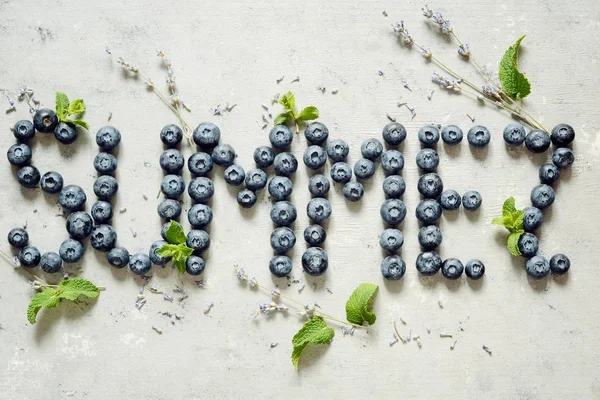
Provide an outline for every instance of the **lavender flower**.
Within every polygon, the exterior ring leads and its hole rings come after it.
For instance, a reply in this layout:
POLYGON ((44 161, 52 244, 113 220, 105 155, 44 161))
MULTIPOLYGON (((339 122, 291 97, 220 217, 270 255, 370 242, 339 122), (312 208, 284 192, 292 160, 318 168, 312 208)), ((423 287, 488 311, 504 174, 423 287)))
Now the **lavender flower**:
POLYGON ((429 19, 430 17, 431 19, 433 15, 433 11, 427 6, 429 5, 425 5, 421 10, 422 10, 424 16, 429 19))
POLYGON ((449 20, 447 20, 443 22, 440 27, 441 29, 444 34, 448 34, 452 32, 453 30, 453 28, 449 20))
POLYGON ((279 289, 276 288, 272 290, 270 294, 273 300, 275 300, 280 297, 281 293, 279 289))
POLYGON ((434 72, 432 78, 433 82, 438 84, 445 89, 450 90, 454 90, 458 91, 462 88, 460 87, 461 79, 453 79, 447 76, 434 72))
POLYGON ((458 48, 458 53, 462 56, 466 58, 469 58, 471 54, 470 48, 467 42, 463 44, 461 44, 458 48))
POLYGON ((445 21, 445 20, 440 12, 435 12, 431 17, 433 21, 434 22, 439 25, 442 25, 445 21))
POLYGON ((494 87, 487 85, 483 86, 482 87, 483 94, 489 97, 495 98, 501 100, 501 97, 497 90, 494 87))
POLYGON ((255 277, 253 277, 249 280, 249 284, 250 288, 256 288, 260 285, 255 277))
POLYGON ((239 281, 244 282, 248 280, 248 276, 246 272, 243 267, 239 267, 238 265, 234 265, 234 268, 235 274, 239 281))

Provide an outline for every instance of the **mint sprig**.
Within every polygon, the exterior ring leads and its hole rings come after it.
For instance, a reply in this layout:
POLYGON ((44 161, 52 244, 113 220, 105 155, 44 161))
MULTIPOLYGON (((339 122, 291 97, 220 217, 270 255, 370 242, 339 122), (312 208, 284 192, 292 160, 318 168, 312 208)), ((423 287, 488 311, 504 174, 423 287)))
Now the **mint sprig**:
POLYGON ((520 256, 521 254, 518 247, 518 242, 521 236, 524 232, 523 224, 524 210, 518 210, 516 207, 516 202, 513 196, 504 201, 502 212, 502 217, 497 217, 492 220, 492 224, 503 226, 509 231, 509 235, 507 237, 507 247, 511 255, 516 256, 520 256))
POLYGON ((515 100, 523 99, 531 93, 531 86, 528 80, 523 73, 518 70, 518 57, 521 41, 526 37, 523 35, 511 46, 507 49, 499 64, 499 71, 498 75, 504 91, 509 97, 515 100))
POLYGON ((80 126, 89 131, 89 125, 81 119, 86 110, 85 102, 81 99, 76 99, 72 102, 70 102, 68 97, 65 93, 57 92, 56 95, 56 112, 59 120, 65 123, 76 125, 80 126))
POLYGON ((362 325, 365 320, 369 325, 373 325, 376 320, 376 315, 370 311, 374 298, 379 286, 371 283, 362 283, 352 293, 346 304, 346 320, 357 325, 362 325))
POLYGON ((278 100, 279 104, 283 106, 284 112, 280 114, 275 118, 274 123, 276 125, 291 123, 295 124, 296 133, 299 133, 299 123, 303 121, 308 121, 317 119, 319 116, 319 110, 314 106, 308 106, 304 108, 299 112, 295 112, 296 106, 296 102, 294 94, 289 91, 278 100))
POLYGON ((167 243, 157 250, 157 253, 164 257, 172 258, 173 263, 180 273, 184 273, 186 269, 186 262, 189 256, 192 255, 194 250, 186 245, 187 238, 182 227, 178 222, 171 220, 166 232, 167 243))
POLYGON ((327 326, 322 317, 314 316, 306 322, 303 326, 294 336, 292 340, 293 350, 291 358, 292 358, 292 362, 295 368, 298 369, 299 360, 305 348, 310 344, 314 345, 331 343, 335 333, 333 329, 327 326))

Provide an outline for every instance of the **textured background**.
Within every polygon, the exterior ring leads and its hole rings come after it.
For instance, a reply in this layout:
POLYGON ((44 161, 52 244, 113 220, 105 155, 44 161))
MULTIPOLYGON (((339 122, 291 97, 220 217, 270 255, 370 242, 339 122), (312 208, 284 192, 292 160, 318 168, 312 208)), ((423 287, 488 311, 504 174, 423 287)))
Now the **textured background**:
MULTIPOLYGON (((362 140, 379 136, 388 112, 405 125, 410 135, 403 148, 407 163, 403 174, 409 187, 404 199, 410 211, 403 228, 407 241, 401 253, 409 268, 400 283, 384 282, 378 268, 383 255, 379 247, 382 170, 367 184, 363 202, 348 206, 337 186, 330 193, 333 210, 326 245, 331 265, 324 279, 309 279, 301 273, 300 258, 305 246, 300 234, 309 222, 304 212, 308 198, 306 170, 302 164, 296 177, 293 200, 300 212, 295 227, 299 240, 293 255, 295 284, 272 279, 266 265, 271 255, 269 201, 263 191, 254 210, 241 211, 216 167, 214 213, 204 290, 171 271, 157 271, 153 283, 170 293, 174 284, 183 285, 190 297, 181 304, 164 302, 161 296, 147 293, 148 303, 140 311, 133 307, 141 282, 128 274, 109 269, 103 255, 88 249, 81 274, 107 289, 93 305, 66 305, 42 313, 35 327, 27 323, 24 313, 32 293, 25 276, 4 265, 0 283, 0 397, 7 399, 115 398, 152 399, 309 397, 314 398, 493 398, 497 399, 600 398, 598 292, 598 171, 600 115, 598 109, 600 3, 590 0, 576 0, 563 4, 540 0, 430 3, 452 20, 460 37, 471 44, 476 58, 493 69, 506 48, 526 32, 520 62, 534 89, 525 104, 548 127, 564 121, 576 127, 576 163, 557 184, 557 199, 541 231, 541 253, 549 257, 560 250, 571 257, 573 268, 566 278, 532 282, 525 276, 523 259, 511 258, 503 245, 505 232, 489 223, 507 196, 514 195, 519 206, 527 206, 530 189, 538 183, 537 169, 548 157, 506 150, 500 134, 510 117, 464 96, 441 92, 429 79, 435 68, 417 53, 398 46, 389 24, 403 18, 418 40, 478 83, 480 78, 456 54, 456 43, 444 40, 420 15, 421 4, 411 1, 198 2, 189 0, 154 2, 108 0, 103 2, 2 0, 0 4, 0 87, 14 93, 19 85, 30 85, 47 105, 52 105, 56 89, 86 100, 92 133, 107 122, 108 113, 123 135, 119 156, 117 208, 128 208, 114 219, 120 242, 132 252, 145 251, 160 236, 155 195, 162 175, 158 162, 160 127, 176 119, 141 82, 127 78, 104 50, 109 45, 115 58, 121 54, 162 85, 164 73, 153 51, 163 48, 173 61, 182 97, 194 106, 187 118, 191 126, 208 119, 220 125, 224 139, 238 151, 238 163, 249 169, 254 147, 268 143, 266 131, 260 129, 262 108, 274 95, 292 88, 300 105, 316 104, 332 138, 343 138, 351 144, 350 162, 358 159, 362 140), (491 129, 494 138, 485 153, 473 153, 466 142, 452 152, 440 145, 441 173, 447 188, 480 190, 485 200, 479 213, 468 215, 463 211, 442 218, 444 241, 440 251, 443 257, 482 258, 488 269, 481 284, 440 279, 420 280, 413 265, 418 252, 417 222, 412 213, 417 203, 416 132, 424 123, 455 123, 467 130, 472 124, 466 112, 491 129), (290 361, 292 335, 302 326, 296 315, 252 318, 251 314, 268 296, 240 286, 233 275, 232 264, 238 263, 267 286, 275 284, 302 302, 317 300, 327 312, 343 319, 345 299, 360 281, 379 283, 376 330, 343 337, 339 325, 332 346, 307 350, 296 373, 290 361), (402 317, 409 323, 400 330, 422 335, 422 350, 413 342, 389 347, 393 321, 402 317), (239 104, 229 115, 212 116, 208 109, 224 102, 239 104), (414 120, 397 102, 406 100, 418 112, 414 120), (185 317, 173 323, 159 312, 167 311, 185 317), (216 304, 207 316, 202 311, 210 300, 216 304), (454 334, 454 339, 440 339, 440 330, 454 334), (481 349, 484 343, 494 351, 492 357, 481 349), (151 330, 152 324, 164 330, 162 336, 151 330), (315 87, 326 86, 324 95, 315 87)), ((56 197, 20 190, 10 165, 3 160, 0 172, 3 193, 0 220, 1 233, 27 222, 32 241, 44 251, 55 250, 66 237, 63 217, 56 217, 56 197)), ((91 135, 85 134, 70 148, 37 134, 33 162, 42 172, 60 170, 67 182, 81 185, 93 201, 93 157, 98 152, 91 135)), ((0 115, 2 127, 29 115, 22 103, 15 114, 0 115)), ((15 141, 6 129, 0 139, 2 153, 15 141)), ((307 143, 300 135, 292 150, 300 158, 307 143)))

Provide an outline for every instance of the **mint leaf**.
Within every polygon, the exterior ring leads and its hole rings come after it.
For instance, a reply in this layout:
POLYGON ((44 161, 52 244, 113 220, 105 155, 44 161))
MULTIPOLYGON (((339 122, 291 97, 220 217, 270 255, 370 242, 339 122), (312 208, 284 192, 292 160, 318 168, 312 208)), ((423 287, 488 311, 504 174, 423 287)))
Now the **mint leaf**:
POLYGON ((297 115, 295 119, 304 121, 313 120, 317 119, 319 116, 319 112, 317 108, 313 106, 307 106, 297 115))
POLYGON ((80 126, 89 131, 89 127, 88 123, 82 120, 77 119, 73 120, 66 118, 62 118, 61 120, 66 123, 67 123, 80 126))
POLYGON ((321 317, 315 316, 308 320, 304 325, 294 336, 292 340, 293 350, 291 358, 292 358, 292 362, 295 368, 298 369, 299 359, 304 349, 310 344, 330 344, 335 334, 334 330, 326 325, 325 321, 321 317))
POLYGON ((51 308, 57 307, 61 300, 56 289, 52 288, 46 288, 45 290, 36 294, 31 300, 27 310, 27 319, 31 324, 35 324, 37 315, 42 307, 51 308))
POLYGON ((511 255, 516 256, 520 256, 521 254, 518 247, 518 242, 521 236, 521 235, 525 232, 521 230, 519 231, 515 231, 508 235, 507 242, 507 247, 511 255))
POLYGON ((168 243, 175 244, 180 244, 186 242, 187 238, 182 227, 178 222, 171 220, 168 228, 166 232, 166 238, 168 243))
POLYGON ((175 257, 181 252, 180 247, 180 245, 176 244, 167 244, 160 247, 157 251, 158 254, 164 257, 175 257))
POLYGON ((500 62, 498 75, 501 83, 506 94, 510 97, 517 100, 524 98, 531 93, 531 86, 528 80, 523 73, 520 72, 518 68, 518 55, 521 41, 525 38, 525 34, 512 45, 506 51, 500 62))
POLYGON ((192 255, 194 250, 186 245, 185 243, 175 244, 169 244, 164 245, 156 251, 157 253, 164 257, 168 257, 172 258, 173 263, 180 273, 184 273, 186 266, 186 262, 189 256, 192 255))
POLYGON ((68 115, 78 115, 82 114, 86 111, 86 107, 84 101, 81 99, 77 99, 68 105, 67 114, 68 115))
POLYGON ((276 117, 274 121, 274 125, 281 125, 285 123, 288 119, 292 118, 291 112, 287 112, 280 114, 276 117))
POLYGON ((492 224, 503 226, 505 226, 505 217, 496 217, 492 220, 492 224))
POLYGON ((517 211, 516 206, 516 201, 514 197, 509 197, 503 204, 503 216, 512 215, 513 212, 517 211))
POLYGON ((363 321, 367 321, 371 326, 376 322, 376 316, 370 310, 375 295, 378 289, 377 285, 369 283, 362 283, 354 290, 346 304, 346 317, 349 322, 358 325, 362 325, 363 321))
POLYGON ((281 97, 278 102, 284 107, 286 111, 293 111, 295 107, 295 96, 290 92, 292 91, 289 91, 281 97))
POLYGON ((79 296, 83 296, 87 297, 94 298, 98 297, 100 293, 98 287, 91 282, 85 279, 79 278, 74 278, 70 279, 65 279, 60 282, 58 286, 57 291, 59 298, 73 301, 77 299, 79 296))
POLYGON ((512 230, 516 231, 523 230, 524 212, 523 210, 518 210, 513 214, 514 222, 513 220, 512 230))
POLYGON ((61 121, 68 116, 69 101, 68 96, 64 93, 60 92, 56 92, 56 112, 58 116, 61 121))

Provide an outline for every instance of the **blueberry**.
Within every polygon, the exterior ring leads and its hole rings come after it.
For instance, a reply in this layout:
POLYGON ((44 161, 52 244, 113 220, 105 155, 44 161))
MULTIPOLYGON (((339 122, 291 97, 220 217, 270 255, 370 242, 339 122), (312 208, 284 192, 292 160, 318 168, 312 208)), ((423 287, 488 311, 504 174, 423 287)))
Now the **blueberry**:
POLYGON ((375 167, 374 162, 370 160, 365 158, 361 158, 355 163, 354 168, 354 173, 358 179, 366 180, 372 177, 375 171, 375 167))
POLYGON ((326 239, 326 232, 322 226, 317 224, 314 224, 307 227, 304 231, 304 238, 307 243, 311 246, 320 246, 326 239))
POLYGON ((90 237, 90 243, 94 249, 98 251, 107 252, 116 246, 115 245, 117 239, 117 235, 114 229, 110 225, 106 224, 95 225, 92 231, 90 237))
POLYGON ((460 278, 463 272, 464 268, 463 264, 458 259, 454 258, 449 258, 443 261, 442 268, 442 273, 445 278, 453 280, 456 280, 460 278))
POLYGON ((256 194, 252 191, 248 189, 243 189, 238 193, 237 197, 237 201, 240 206, 244 208, 250 208, 256 203, 257 199, 257 198, 256 194))
POLYGON ((542 256, 537 255, 527 260, 526 265, 526 271, 529 276, 535 279, 541 279, 547 276, 550 272, 550 263, 546 258, 542 256))
POLYGON ((419 221, 425 225, 431 225, 435 224, 442 214, 442 208, 440 204, 436 200, 432 199, 425 199, 420 201, 416 209, 415 215, 419 221))
POLYGON ((558 168, 555 164, 551 163, 546 163, 540 167, 539 172, 539 176, 540 182, 546 184, 550 185, 557 181, 560 176, 560 172, 558 168))
POLYGON ((157 212, 160 217, 166 220, 172 220, 177 219, 180 215, 182 211, 182 207, 180 202, 176 200, 172 199, 164 199, 157 207, 157 212))
POLYGON ((162 239, 157 241, 153 242, 149 251, 149 258, 153 264, 163 266, 171 260, 171 258, 163 256, 158 253, 158 250, 162 247, 168 243, 162 239))
POLYGON ((246 188, 255 192, 264 188, 267 184, 267 180, 268 178, 266 173, 262 169, 256 168, 251 170, 246 174, 245 181, 245 186, 246 188))
POLYGON ((91 208, 90 213, 95 223, 98 224, 108 223, 112 219, 113 211, 111 203, 104 201, 96 201, 91 208))
POLYGON ((434 172, 437 168, 439 164, 439 154, 435 150, 428 148, 424 148, 417 154, 416 159, 416 163, 419 168, 424 172, 434 172))
POLYGON ((400 198, 404 194, 406 187, 405 181, 401 176, 397 175, 392 175, 385 178, 382 185, 383 190, 386 198, 400 198))
POLYGON ((183 133, 182 129, 178 126, 174 124, 168 124, 162 128, 160 134, 160 138, 164 145, 169 148, 173 148, 182 141, 183 137, 183 133))
POLYGON ((287 149, 291 144, 293 140, 293 134, 287 126, 283 125, 276 125, 269 131, 269 139, 271 144, 274 148, 281 149, 287 149))
POLYGON ((214 193, 214 187, 213 183, 211 179, 206 177, 198 177, 191 180, 188 186, 188 195, 196 202, 203 203, 209 201, 213 197, 214 193))
POLYGON ((328 266, 328 257, 326 252, 322 248, 318 247, 311 247, 304 252, 302 256, 302 262, 303 270, 307 273, 312 276, 320 276, 327 270, 328 266))
POLYGON ((465 273, 468 278, 475 280, 482 278, 485 272, 485 265, 481 261, 476 259, 472 259, 467 262, 465 266, 465 273))
POLYGON ((188 168, 191 173, 195 176, 205 176, 212 170, 213 166, 213 162, 211 157, 208 153, 202 152, 195 152, 188 160, 188 168))
POLYGON ((446 125, 442 130, 441 135, 443 142, 449 145, 457 145, 462 141, 463 137, 463 132, 461 128, 455 125, 446 125))
POLYGON ((558 167, 562 169, 565 168, 570 167, 574 161, 574 154, 569 148, 563 147, 562 148, 558 148, 553 152, 552 159, 553 163, 558 167))
POLYGON ((82 243, 76 240, 72 239, 68 239, 63 241, 59 248, 59 254, 63 262, 68 263, 75 263, 79 261, 83 257, 85 249, 82 243))
POLYGON ((111 126, 106 126, 99 129, 96 135, 96 142, 98 146, 104 150, 109 151, 113 149, 118 146, 121 140, 121 135, 118 129, 111 126))
POLYGON ((534 234, 525 232, 521 235, 518 241, 518 247, 520 252, 523 257, 530 258, 536 255, 538 251, 539 245, 538 238, 534 234))
POLYGON ((112 176, 108 175, 102 175, 96 179, 94 183, 93 190, 97 197, 101 200, 109 201, 115 194, 118 190, 118 183, 116 179, 112 176))
POLYGON ((275 225, 280 226, 289 226, 295 221, 297 217, 297 213, 296 209, 294 205, 288 201, 278 201, 271 206, 270 215, 271 219, 275 225))
POLYGON ((235 186, 239 186, 244 180, 246 176, 244 169, 238 165, 231 165, 225 169, 224 174, 224 178, 225 182, 231 185, 235 186))
POLYGON ((163 177, 161 184, 161 190, 164 196, 169 199, 179 199, 185 190, 185 181, 180 175, 170 174, 163 177))
POLYGON ((525 141, 525 145, 530 152, 537 153, 542 153, 546 151, 549 147, 551 142, 549 135, 545 132, 541 130, 532 130, 526 137, 525 141))
POLYGON ((41 257, 40 251, 36 247, 30 246, 26 246, 19 252, 18 256, 19 262, 23 268, 34 268, 40 263, 41 257))
POLYGON ((277 227, 271 234, 270 239, 270 243, 273 250, 279 254, 285 253, 293 248, 296 242, 296 238, 294 232, 290 228, 286 227, 277 227))
POLYGON ((66 145, 71 144, 77 139, 78 135, 77 129, 74 125, 62 122, 57 124, 54 130, 54 135, 57 140, 61 143, 66 145))
POLYGON ((462 204, 465 209, 469 211, 475 211, 481 206, 482 202, 482 198, 481 194, 477 191, 473 190, 468 190, 463 194, 462 199, 462 204))
POLYGON ((538 208, 534 207, 528 207, 524 209, 523 222, 523 229, 527 232, 531 232, 535 230, 541 226, 543 222, 543 215, 542 211, 538 208))
POLYGON ((94 167, 96 171, 103 175, 110 175, 114 173, 117 168, 117 160, 115 156, 109 153, 103 152, 99 152, 94 159, 94 167))
POLYGON ((329 133, 328 128, 323 124, 319 122, 312 122, 306 127, 304 133, 305 137, 309 143, 316 145, 322 144, 327 140, 329 133))
POLYGON ((17 173, 17 180, 23 187, 31 189, 36 188, 41 178, 39 171, 36 167, 30 166, 24 166, 19 169, 17 173))
POLYGON ((555 193, 552 187, 545 184, 541 184, 533 188, 531 193, 530 198, 532 205, 542 210, 550 206, 554 202, 555 198, 555 193))
POLYGON ((307 214, 311 220, 315 223, 322 223, 330 217, 332 211, 330 202, 323 198, 312 198, 307 205, 307 214))
POLYGON ((282 200, 286 200, 291 194, 293 190, 293 186, 292 182, 289 178, 281 176, 274 176, 269 182, 268 189, 269 193, 273 199, 278 201, 282 200))
POLYGON ((428 225, 420 228, 418 235, 419 245, 425 250, 433 250, 441 244, 443 238, 441 230, 437 226, 433 225, 428 225))
POLYGON ((293 154, 288 152, 282 152, 275 157, 274 164, 275 171, 277 175, 284 176, 290 176, 295 173, 298 167, 298 163, 297 160, 293 154))
POLYGON ((364 158, 374 161, 380 157, 383 151, 383 146, 381 142, 375 138, 371 138, 364 141, 361 146, 361 153, 364 158))
POLYGON ((382 274, 385 279, 390 280, 398 280, 402 278, 405 273, 406 269, 405 263, 399 255, 390 255, 384 259, 381 263, 380 268, 382 274))
POLYGON ((192 255, 187 258, 186 263, 186 271, 189 275, 196 276, 200 275, 204 270, 206 265, 204 259, 196 255, 192 255))
POLYGON ((180 150, 174 149, 166 149, 161 155, 159 161, 161 168, 168 174, 178 174, 182 169, 184 165, 185 161, 183 155, 180 150))
POLYGON ((398 199, 389 199, 384 201, 380 208, 380 213, 381 217, 387 224, 394 225, 400 224, 404 219, 406 215, 406 207, 402 201, 398 199))
POLYGON ((12 129, 14 137, 21 143, 25 143, 29 141, 34 137, 35 133, 35 129, 33 123, 27 120, 21 120, 14 124, 12 129))
POLYGON ((210 247, 210 236, 206 231, 197 229, 193 229, 188 232, 186 242, 187 247, 194 249, 195 252, 202 252, 210 247))
POLYGON ((167 238, 166 234, 169 227, 171 223, 170 221, 165 223, 164 223, 162 227, 161 228, 161 237, 164 239, 162 240, 167 240, 167 238))
POLYGON ((29 241, 29 237, 28 232, 21 228, 14 228, 9 231, 8 236, 8 241, 11 246, 18 248, 26 247, 29 241))
POLYGON ((188 220, 194 229, 201 229, 207 226, 211 222, 213 217, 212 210, 209 206, 202 204, 196 204, 189 209, 188 214, 188 220))
POLYGON ((560 253, 553 256, 550 260, 550 269, 553 274, 561 275, 566 273, 570 268, 571 263, 569 258, 565 255, 560 253))
POLYGON ((290 274, 292 270, 292 262, 290 258, 282 255, 278 255, 271 258, 269 265, 269 269, 274 276, 279 277, 284 277, 290 274))
POLYGON ((258 168, 267 168, 271 166, 274 162, 275 154, 274 150, 270 147, 266 146, 260 146, 255 149, 253 156, 255 162, 258 168))
POLYGON ((457 191, 453 190, 446 190, 440 195, 440 199, 439 203, 444 210, 456 210, 460 207, 461 203, 461 196, 457 191))
POLYGON ((308 188, 310 193, 315 197, 325 197, 329 191, 330 187, 330 180, 324 175, 319 174, 312 176, 309 180, 308 188))
POLYGON ((82 188, 76 185, 66 185, 60 192, 58 201, 62 208, 71 211, 78 211, 83 209, 87 198, 82 188))
POLYGON ((382 154, 381 163, 384 170, 387 174, 394 175, 399 175, 404 167, 404 158, 401 152, 397 150, 389 150, 382 154))
POLYGON ((435 146, 439 140, 440 134, 438 128, 430 125, 427 125, 420 128, 418 132, 418 138, 422 145, 429 147, 435 146))
POLYGON ((193 133, 193 139, 195 143, 199 146, 203 148, 212 148, 218 144, 221 136, 220 130, 215 124, 211 123, 203 122, 198 125, 195 129, 193 133))
POLYGON ((42 190, 47 193, 53 194, 57 193, 61 191, 63 186, 63 177, 57 172, 51 171, 46 173, 41 177, 40 184, 42 190))
POLYGON ((467 136, 467 140, 471 146, 476 147, 486 147, 489 143, 491 139, 491 135, 489 131, 486 127, 480 125, 476 125, 469 129, 467 136))
POLYGON ((149 272, 152 266, 151 260, 147 254, 143 253, 136 253, 130 257, 129 262, 129 267, 132 273, 139 275, 143 275, 149 272))
POLYGON ((348 143, 340 139, 336 139, 329 142, 327 146, 327 153, 332 162, 339 162, 345 160, 349 153, 349 148, 348 143))
POLYGON ((119 269, 125 267, 129 263, 130 259, 130 255, 127 249, 120 247, 116 247, 112 249, 107 253, 107 259, 109 264, 114 267, 119 269))
POLYGON ((62 261, 60 257, 57 253, 53 252, 45 252, 41 257, 40 262, 40 266, 43 271, 47 273, 56 273, 60 271, 62 267, 62 261))
POLYGON ((232 165, 235 157, 235 151, 232 146, 226 144, 216 145, 211 154, 211 157, 215 165, 217 165, 226 167, 232 165))
POLYGON ((30 163, 32 157, 32 153, 31 148, 26 144, 22 143, 13 145, 8 149, 7 154, 7 158, 10 164, 17 166, 24 166, 30 163))
POLYGON ((568 145, 574 141, 575 135, 575 131, 570 125, 566 124, 558 124, 552 129, 551 134, 551 139, 552 143, 556 146, 563 147, 568 145))
POLYGON ((363 197, 364 193, 364 189, 363 185, 359 182, 347 182, 343 188, 343 194, 346 200, 353 202, 357 202, 363 197))
POLYGON ((304 164, 309 168, 313 170, 318 170, 324 166, 327 160, 327 155, 325 151, 321 146, 315 145, 310 145, 305 151, 303 157, 304 164))
POLYGON ((92 232, 93 226, 94 226, 92 218, 89 214, 83 211, 77 211, 72 213, 67 217, 66 224, 66 229, 69 235, 73 238, 78 240, 82 240, 88 237, 92 232))
POLYGON ((407 135, 405 127, 399 123, 395 122, 390 122, 384 127, 382 132, 382 136, 385 142, 389 145, 393 146, 398 145, 404 141, 407 135))
POLYGON ((53 110, 45 108, 43 108, 35 112, 33 119, 33 124, 36 130, 43 133, 48 133, 52 132, 57 125, 59 121, 57 114, 53 110))
POLYGON ((389 252, 392 253, 400 249, 404 243, 404 239, 401 231, 397 229, 389 228, 382 233, 379 239, 380 247, 389 252))
POLYGON ((525 140, 527 134, 524 126, 518 123, 509 123, 504 129, 503 133, 503 137, 506 143, 512 146, 521 146, 525 140))
POLYGON ((346 162, 340 161, 332 165, 330 172, 331 179, 335 182, 345 184, 351 181, 352 175, 352 170, 350 166, 346 162))
POLYGON ((438 253, 434 251, 420 253, 416 260, 416 267, 418 272, 422 275, 427 276, 431 276, 436 274, 440 269, 442 265, 442 260, 438 253))
POLYGON ((420 176, 418 182, 418 190, 423 197, 428 198, 437 198, 443 191, 443 183, 441 179, 437 173, 427 173, 420 176))

